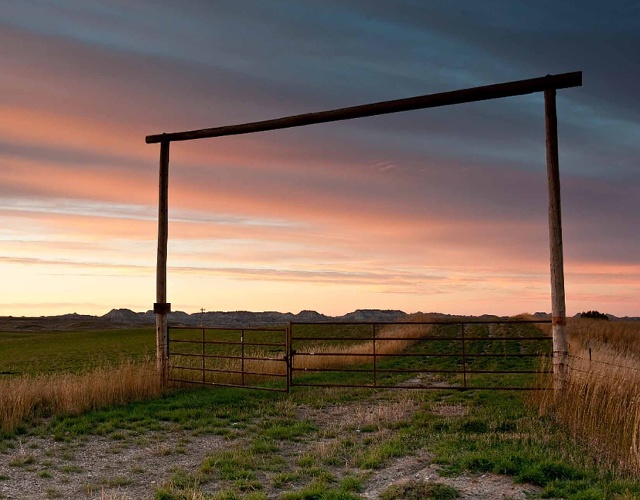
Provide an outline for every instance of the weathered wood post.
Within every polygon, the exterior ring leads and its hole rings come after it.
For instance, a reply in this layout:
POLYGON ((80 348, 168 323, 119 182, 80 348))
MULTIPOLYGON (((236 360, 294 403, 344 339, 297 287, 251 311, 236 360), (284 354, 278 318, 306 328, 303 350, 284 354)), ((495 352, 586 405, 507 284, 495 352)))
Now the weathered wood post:
POLYGON ((556 108, 556 89, 546 89, 544 93, 545 101, 546 153, 549 201, 548 216, 549 226, 550 262, 552 314, 553 354, 553 369, 554 391, 558 393, 564 389, 567 381, 568 371, 568 348, 566 328, 566 314, 564 280, 560 185, 558 151, 557 115, 556 108))
POLYGON ((168 377, 168 355, 167 350, 168 328, 168 314, 170 310, 170 305, 167 301, 167 255, 168 233, 168 185, 169 163, 169 141, 161 141, 159 172, 159 203, 158 226, 157 268, 156 277, 156 302, 154 306, 154 312, 156 316, 156 344, 157 374, 161 385, 165 387, 168 377))

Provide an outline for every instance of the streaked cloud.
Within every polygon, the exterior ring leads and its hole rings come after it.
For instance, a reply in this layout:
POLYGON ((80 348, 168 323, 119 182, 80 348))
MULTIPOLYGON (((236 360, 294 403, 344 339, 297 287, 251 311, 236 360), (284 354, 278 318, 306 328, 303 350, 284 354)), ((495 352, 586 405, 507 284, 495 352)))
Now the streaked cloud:
MULTIPOLYGON (((16 2, 3 6, 0 99, 0 266, 6 279, 20 284, 2 294, 0 315, 35 309, 19 304, 41 304, 42 311, 101 313, 114 306, 148 309, 152 302, 156 239, 158 147, 144 144, 146 134, 229 124, 582 69, 585 87, 558 92, 568 312, 601 307, 615 314, 637 314, 639 234, 635 229, 640 206, 640 150, 636 91, 639 77, 632 47, 638 46, 638 9, 616 0, 605 8, 590 0, 578 8, 545 1, 528 6, 497 0, 488 6, 465 1, 454 9, 445 2, 387 4, 376 0, 281 2, 278 7, 248 0, 174 4, 170 2, 105 3, 64 1, 53 4, 16 2)), ((171 146, 169 275, 171 301, 187 308, 270 309, 316 309, 335 314, 359 307, 386 307, 468 313, 512 313, 549 309, 546 179, 542 96, 533 95, 503 100, 171 146)))

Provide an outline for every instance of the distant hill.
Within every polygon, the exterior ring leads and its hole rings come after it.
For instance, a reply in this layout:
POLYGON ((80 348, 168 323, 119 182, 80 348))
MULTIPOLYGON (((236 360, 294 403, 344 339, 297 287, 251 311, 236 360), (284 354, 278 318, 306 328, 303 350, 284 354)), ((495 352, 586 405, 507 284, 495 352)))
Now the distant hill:
POLYGON ((148 311, 147 313, 137 313, 129 309, 113 309, 101 317, 101 318, 111 323, 118 324, 128 324, 137 325, 152 324, 154 321, 154 316, 152 311, 148 311))
MULTIPOLYGON (((261 312, 239 311, 212 311, 201 313, 194 313, 190 314, 180 311, 169 313, 168 317, 170 324, 190 326, 223 326, 227 327, 262 326, 285 324, 291 322, 321 322, 326 321, 365 322, 379 322, 396 321, 408 316, 405 312, 397 310, 357 310, 342 316, 334 317, 324 315, 315 311, 305 310, 297 314, 272 311, 261 312)), ((137 313, 128 309, 114 309, 101 317, 113 324, 144 325, 152 325, 155 321, 155 316, 151 310, 144 313, 137 313)))
MULTIPOLYGON (((235 328, 246 326, 263 326, 282 325, 292 322, 325 322, 329 321, 360 322, 388 322, 410 320, 422 314, 410 315, 400 310, 359 309, 341 316, 328 316, 312 310, 303 310, 296 314, 290 312, 284 313, 273 311, 260 312, 242 311, 215 311, 191 314, 181 311, 169 313, 169 321, 171 325, 194 326, 203 325, 209 327, 217 326, 235 328)), ((113 309, 102 316, 84 315, 73 313, 56 316, 24 317, 0 317, 0 331, 77 331, 117 329, 146 326, 153 326, 155 322, 155 314, 151 310, 144 312, 135 312, 129 309, 113 309)), ((440 318, 446 320, 477 319, 488 320, 500 318, 494 315, 470 316, 461 316, 437 313, 428 313, 429 318, 440 318)), ((608 314, 611 321, 640 321, 640 317, 618 317, 608 314)), ((534 316, 540 318, 551 318, 550 313, 536 312, 534 316)))
MULTIPOLYGON (((405 312, 397 310, 367 310, 355 310, 343 316, 333 317, 310 310, 304 310, 296 314, 271 311, 262 312, 240 311, 215 311, 191 314, 181 311, 169 313, 169 323, 173 325, 190 326, 198 326, 203 325, 209 327, 217 326, 230 327, 283 325, 292 322, 355 321, 384 322, 401 320, 408 316, 405 312)), ((0 331, 76 331, 117 329, 155 325, 155 315, 152 310, 137 312, 124 308, 112 310, 102 316, 81 315, 74 313, 55 316, 25 317, 0 316, 0 331)))

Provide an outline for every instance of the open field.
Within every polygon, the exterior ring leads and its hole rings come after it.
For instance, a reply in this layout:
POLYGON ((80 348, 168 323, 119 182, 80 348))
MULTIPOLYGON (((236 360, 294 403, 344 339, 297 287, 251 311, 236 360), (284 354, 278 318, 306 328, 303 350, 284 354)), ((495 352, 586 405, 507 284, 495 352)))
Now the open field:
POLYGON ((99 366, 112 366, 127 361, 137 362, 155 357, 155 330, 151 328, 139 328, 135 329, 119 329, 92 331, 82 331, 0 332, 0 378, 7 377, 53 373, 79 373, 99 366))
MULTIPOLYGON (((144 401, 117 404, 109 403, 107 408, 36 418, 20 426, 17 432, 6 432, 0 441, 0 498, 133 498, 300 499, 411 498, 453 498, 456 491, 464 498, 526 498, 530 495, 572 499, 640 498, 640 484, 610 462, 605 462, 583 442, 577 445, 551 415, 539 417, 535 399, 515 392, 453 391, 445 387, 438 391, 403 391, 300 387, 287 394, 223 388, 181 389, 144 401)), ((83 350, 92 348, 93 342, 68 344, 78 332, 46 340, 49 353, 64 358, 56 349, 66 350, 75 361, 58 364, 77 374, 95 373, 95 366, 116 366, 143 342, 153 345, 153 331, 143 330, 127 334, 117 331, 94 334, 110 354, 107 362, 96 363, 83 350)), ((41 377, 47 362, 25 356, 11 365, 41 377)), ((153 365, 136 361, 127 363, 142 370, 136 378, 153 378, 153 365)), ((340 374, 318 373, 309 376, 335 380, 340 374)), ((5 375, 5 383, 15 382, 23 377, 5 375)), ((18 340, 14 337, 5 339, 15 350, 18 340)), ((402 345, 403 350, 417 349, 419 344, 402 345)), ((446 376, 437 376, 438 382, 447 385, 446 376)), ((391 357, 393 364, 407 361, 391 357)))

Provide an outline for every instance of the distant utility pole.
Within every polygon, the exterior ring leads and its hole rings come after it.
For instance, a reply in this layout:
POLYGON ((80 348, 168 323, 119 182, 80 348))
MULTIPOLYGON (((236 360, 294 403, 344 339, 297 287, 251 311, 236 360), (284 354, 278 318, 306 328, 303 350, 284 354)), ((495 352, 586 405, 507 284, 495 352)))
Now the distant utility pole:
POLYGON ((200 309, 201 315, 201 328, 204 328, 204 317, 205 309, 203 308, 200 309))

